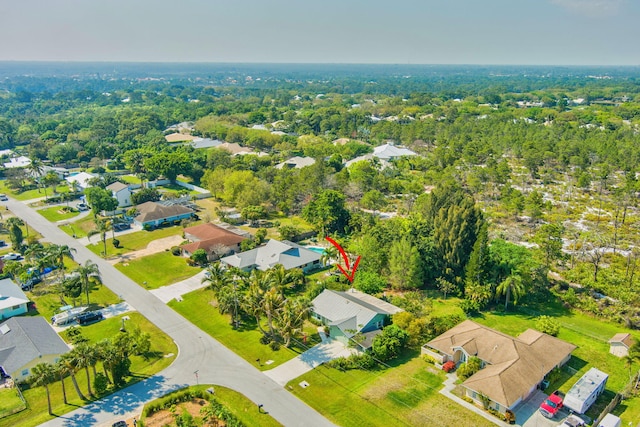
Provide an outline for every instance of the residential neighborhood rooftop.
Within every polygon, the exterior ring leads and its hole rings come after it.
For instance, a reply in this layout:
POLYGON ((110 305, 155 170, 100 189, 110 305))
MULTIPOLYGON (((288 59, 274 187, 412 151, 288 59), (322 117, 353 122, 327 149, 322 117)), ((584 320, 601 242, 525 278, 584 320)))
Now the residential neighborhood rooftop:
POLYGON ((248 251, 227 256, 221 259, 222 262, 235 267, 243 269, 250 268, 253 266, 259 270, 266 270, 278 264, 284 265, 285 269, 297 268, 315 261, 319 261, 321 256, 319 253, 310 250, 290 241, 279 241, 272 239, 265 245, 248 251))
POLYGON ((11 278, 0 279, 0 310, 12 307, 29 302, 29 299, 26 295, 21 289, 11 278))

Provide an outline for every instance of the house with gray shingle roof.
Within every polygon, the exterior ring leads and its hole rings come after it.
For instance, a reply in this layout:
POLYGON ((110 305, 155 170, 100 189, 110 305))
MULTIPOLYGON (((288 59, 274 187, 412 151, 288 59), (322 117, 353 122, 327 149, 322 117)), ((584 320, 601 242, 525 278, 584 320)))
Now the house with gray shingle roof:
POLYGON ((316 163, 315 159, 311 157, 304 157, 296 156, 276 165, 275 168, 278 169, 284 169, 282 168, 289 169, 300 169, 305 167, 310 166, 316 163))
POLYGON ((346 292, 342 292, 326 289, 312 301, 312 317, 329 327, 329 335, 347 344, 357 333, 365 340, 358 340, 358 344, 364 349, 369 348, 374 337, 379 334, 386 320, 392 315, 404 310, 372 296, 353 289, 346 292))
POLYGON ((224 264, 247 271, 255 269, 264 271, 275 266, 280 263, 287 270, 295 268, 301 268, 305 273, 321 267, 320 259, 322 254, 310 250, 290 241, 279 241, 271 239, 266 245, 243 252, 224 257, 220 261, 224 264))
POLYGON ((26 313, 28 310, 28 306, 29 300, 26 295, 16 283, 11 278, 8 278, 0 280, 0 321, 6 319, 26 313))
POLYGON ((70 349, 43 317, 14 317, 0 324, 0 367, 17 382, 22 382, 27 380, 31 373, 31 368, 39 363, 56 363, 62 354, 67 353, 70 349))
POLYGON ((149 227, 153 228, 181 221, 183 219, 191 218, 195 214, 195 210, 179 205, 172 205, 168 206, 155 202, 149 201, 136 206, 136 210, 140 213, 134 218, 134 222, 144 228, 149 227))
POLYGON ((112 193, 113 197, 117 199, 119 208, 127 207, 132 205, 131 200, 131 191, 128 185, 118 181, 116 181, 105 188, 112 193))

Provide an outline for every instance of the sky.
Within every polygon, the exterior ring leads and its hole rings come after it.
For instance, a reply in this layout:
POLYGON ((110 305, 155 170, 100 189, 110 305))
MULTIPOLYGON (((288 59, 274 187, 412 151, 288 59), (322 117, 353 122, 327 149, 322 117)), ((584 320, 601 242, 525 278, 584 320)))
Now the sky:
POLYGON ((640 0, 259 0, 0 0, 0 60, 34 61, 233 62, 281 63, 484 64, 591 65, 640 65, 640 0))

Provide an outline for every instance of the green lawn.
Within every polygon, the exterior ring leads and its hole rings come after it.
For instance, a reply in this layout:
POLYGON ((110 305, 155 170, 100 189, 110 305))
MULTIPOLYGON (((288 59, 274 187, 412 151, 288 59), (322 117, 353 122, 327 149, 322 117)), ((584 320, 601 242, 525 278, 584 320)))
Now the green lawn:
MULTIPOLYGON (((213 297, 212 292, 206 288, 183 295, 183 302, 170 301, 168 305, 197 326, 219 341, 231 350, 249 362, 257 365, 256 360, 260 359, 261 363, 258 368, 262 370, 271 369, 299 355, 302 349, 281 347, 277 352, 273 350, 268 346, 260 343, 261 333, 252 322, 246 320, 244 326, 235 331, 231 326, 229 316, 220 314, 217 308, 212 305, 213 297), (264 365, 267 360, 273 360, 272 364, 264 365)), ((313 346, 319 339, 316 326, 309 324, 305 327, 305 331, 310 338, 307 344, 313 346)))
MULTIPOLYGON (((88 232, 89 231, 95 229, 94 219, 93 215, 89 213, 89 215, 71 223, 66 225, 61 225, 60 228, 62 230, 70 236, 74 236, 78 238, 86 237, 88 232)), ((94 240, 98 238, 97 236, 93 237, 94 240)))
MULTIPOLYGON (((137 312, 127 313, 130 319, 126 324, 130 326, 136 325, 142 332, 150 332, 152 345, 150 354, 147 360, 141 356, 131 356, 132 363, 131 367, 132 377, 130 377, 126 386, 144 379, 164 369, 172 363, 178 350, 173 341, 137 312), (175 356, 163 357, 172 353, 175 356)), ((0 420, 0 426, 14 426, 29 427, 38 425, 52 419, 47 413, 46 393, 44 387, 23 390, 23 394, 28 404, 28 408, 21 412, 0 420)), ((80 400, 73 387, 71 381, 68 377, 65 382, 69 404, 65 405, 63 401, 61 382, 57 381, 49 386, 53 411, 58 417, 90 402, 80 400)), ((92 342, 107 338, 120 333, 121 320, 118 316, 81 328, 82 334, 92 342)), ((87 388, 86 377, 83 372, 79 372, 76 377, 80 388, 83 393, 87 394, 87 388)), ((102 366, 97 366, 98 372, 102 370, 102 366)))
MULTIPOLYGON (((573 376, 563 375, 564 382, 557 383, 557 388, 565 392, 590 368, 594 367, 608 374, 607 390, 614 392, 620 392, 629 380, 629 371, 623 360, 610 354, 608 341, 615 333, 624 332, 634 332, 621 325, 610 323, 576 312, 570 312, 550 302, 547 314, 553 316, 562 325, 558 337, 579 347, 574 351, 569 365, 579 371, 573 376)), ((471 319, 478 322, 510 335, 516 336, 528 328, 535 328, 535 321, 538 315, 533 315, 524 309, 510 309, 508 313, 497 312, 483 313, 481 316, 471 319)), ((633 398, 625 401, 624 411, 620 415, 624 423, 640 419, 640 398, 633 398)), ((592 409, 586 414, 593 417, 597 416, 598 411, 592 409)), ((635 372, 640 368, 640 364, 636 362, 634 368, 635 372)), ((594 409, 602 405, 602 398, 594 409)))
POLYGON ((55 222, 72 218, 73 218, 80 214, 77 210, 66 212, 61 211, 61 206, 55 206, 38 210, 37 212, 51 222, 55 222))
POLYGON ((186 262, 186 258, 172 255, 169 251, 162 252, 125 262, 115 264, 116 268, 140 285, 148 289, 154 289, 181 281, 190 277, 201 271, 200 267, 189 266, 186 262))
POLYGON ((20 398, 18 392, 15 388, 6 388, 2 387, 0 390, 0 420, 7 415, 18 412, 26 408, 25 404, 20 398))
MULTIPOLYGON (((222 404, 241 421, 245 426, 275 427, 282 425, 267 413, 259 413, 256 409, 256 404, 241 394, 235 391, 225 387, 217 385, 213 385, 215 394, 214 395, 215 399, 222 404)), ((190 386, 190 390, 205 390, 213 386, 211 385, 190 386)), ((169 398, 170 394, 164 397, 164 399, 169 398)))
MULTIPOLYGON (((183 231, 182 226, 173 226, 150 231, 140 231, 121 235, 116 238, 120 241, 120 248, 114 248, 111 237, 107 237, 107 255, 110 257, 124 254, 129 252, 146 248, 149 243, 154 240, 175 235, 181 235, 183 231)), ((102 255, 103 249, 103 244, 98 234, 91 238, 92 243, 86 247, 98 255, 102 255)), ((106 235, 111 236, 111 232, 106 235)))
POLYGON ((392 363, 392 369, 375 369, 370 371, 354 370, 342 372, 323 365, 291 381, 287 386, 295 395, 338 425, 346 427, 375 426, 494 426, 490 422, 438 393, 444 380, 444 374, 418 357, 416 352, 410 352, 392 363), (304 380, 310 385, 303 389, 299 384, 304 380))
MULTIPOLYGON (((1 180, 0 183, 0 192, 5 193, 16 199, 21 201, 44 197, 45 197, 44 189, 41 188, 39 189, 28 190, 23 192, 19 192, 13 189, 8 187, 5 180, 1 180)), ((59 185, 56 189, 56 193, 69 193, 69 187, 65 184, 63 185, 59 185)), ((47 196, 52 196, 53 194, 51 188, 47 188, 47 196)))

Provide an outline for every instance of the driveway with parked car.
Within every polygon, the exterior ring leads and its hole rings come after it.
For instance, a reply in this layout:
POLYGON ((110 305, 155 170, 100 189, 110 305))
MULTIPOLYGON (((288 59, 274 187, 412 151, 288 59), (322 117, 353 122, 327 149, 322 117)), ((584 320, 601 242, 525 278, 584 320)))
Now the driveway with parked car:
POLYGON ((549 396, 540 390, 536 390, 529 398, 517 407, 515 412, 516 418, 516 424, 523 427, 557 427, 569 415, 567 410, 563 408, 551 419, 544 417, 539 410, 541 403, 545 401, 549 396))

